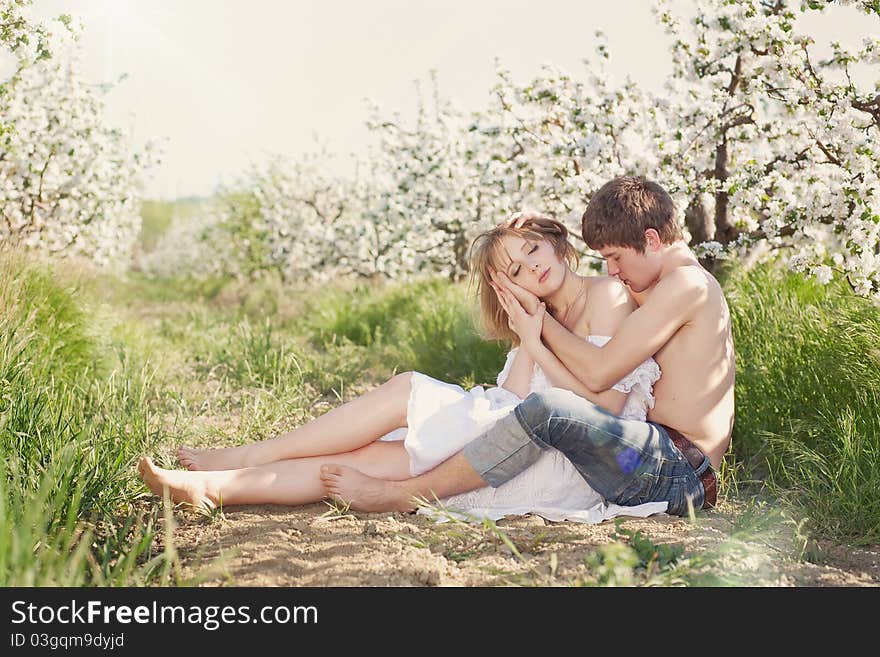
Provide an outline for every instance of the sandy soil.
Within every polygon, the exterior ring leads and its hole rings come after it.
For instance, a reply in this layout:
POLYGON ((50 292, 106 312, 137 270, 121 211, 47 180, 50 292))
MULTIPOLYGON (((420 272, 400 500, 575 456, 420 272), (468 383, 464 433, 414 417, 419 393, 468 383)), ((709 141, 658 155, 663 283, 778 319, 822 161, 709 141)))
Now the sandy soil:
MULTIPOLYGON (((212 518, 178 511, 176 541, 185 576, 196 578, 204 585, 263 586, 564 586, 595 583, 595 576, 584 559, 604 544, 627 539, 617 535, 614 521, 593 525, 570 522, 550 522, 534 515, 500 520, 495 531, 473 523, 439 523, 423 514, 338 512, 324 503, 295 508, 276 506, 244 506, 227 509, 212 518), (515 552, 507 546, 501 534, 512 542, 515 552)), ((741 507, 726 501, 716 511, 699 513, 695 522, 662 514, 645 519, 626 518, 621 526, 632 531, 638 530, 655 544, 674 543, 686 548, 681 563, 689 573, 708 570, 737 586, 880 586, 880 545, 865 549, 811 544, 805 550, 810 561, 798 557, 805 552, 786 523, 760 531, 743 529, 741 507), (700 567, 700 559, 710 563, 700 567)))
MULTIPOLYGON (((594 525, 572 522, 551 522, 535 515, 501 519, 493 529, 474 523, 453 522, 439 523, 423 514, 340 512, 327 504, 319 503, 301 507, 258 505, 231 507, 211 517, 177 509, 174 514, 176 548, 181 558, 184 578, 209 586, 546 586, 596 584, 596 571, 584 561, 604 545, 628 540, 618 534, 614 521, 594 525)), ((698 513, 694 522, 662 513, 648 518, 623 518, 622 529, 640 532, 656 545, 675 544, 685 548, 680 562, 686 575, 706 571, 734 586, 880 586, 880 545, 861 548, 799 539, 795 524, 775 509, 723 498, 717 510, 698 513)), ((187 424, 188 444, 214 447, 234 444, 236 417, 204 410, 187 424)), ((317 415, 336 405, 330 399, 317 402, 311 411, 317 415)), ((165 467, 178 467, 169 449, 158 457, 165 467)), ((294 418, 274 428, 281 432, 308 418, 294 418)), ((348 395, 360 394, 362 386, 351 386, 348 395)), ((642 570, 634 583, 646 582, 642 570)))

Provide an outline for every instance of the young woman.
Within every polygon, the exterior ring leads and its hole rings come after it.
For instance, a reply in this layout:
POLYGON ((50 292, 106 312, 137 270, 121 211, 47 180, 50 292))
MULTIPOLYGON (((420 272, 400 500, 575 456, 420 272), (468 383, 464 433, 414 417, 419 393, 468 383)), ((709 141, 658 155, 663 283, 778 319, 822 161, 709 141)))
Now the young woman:
MULTIPOLYGON (((521 345, 511 350, 495 387, 466 390, 416 372, 401 373, 374 390, 286 434, 264 441, 228 449, 179 448, 178 458, 187 471, 158 469, 149 457, 141 457, 138 466, 141 477, 157 496, 167 487, 173 501, 203 506, 269 503, 291 505, 312 503, 330 496, 321 466, 326 463, 349 465, 372 477, 399 481, 432 469, 513 409, 529 393, 552 386, 566 388, 623 417, 644 420, 653 402, 652 385, 660 376, 659 366, 650 358, 612 389, 598 394, 590 392, 533 334, 524 340, 511 329, 505 309, 505 291, 493 283, 493 274, 499 271, 541 299, 546 310, 573 333, 602 346, 635 306, 621 282, 606 276, 583 277, 575 273, 576 255, 563 224, 547 217, 532 216, 519 228, 502 225, 477 236, 471 248, 471 273, 477 284, 486 336, 521 345)), ((550 449, 539 462, 499 488, 486 488, 442 500, 448 508, 495 518, 509 514, 535 512, 551 519, 572 518, 595 522, 618 513, 621 507, 608 507, 561 454, 550 449)), ((643 514, 664 510, 652 506, 632 513, 643 514)), ((540 331, 540 325, 522 330, 540 331)))

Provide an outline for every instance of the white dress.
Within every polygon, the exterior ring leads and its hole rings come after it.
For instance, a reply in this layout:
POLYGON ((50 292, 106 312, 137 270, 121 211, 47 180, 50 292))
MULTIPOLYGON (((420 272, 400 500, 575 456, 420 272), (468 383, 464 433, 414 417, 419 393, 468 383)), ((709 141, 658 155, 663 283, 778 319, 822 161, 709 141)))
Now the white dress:
MULTIPOLYGON (((537 514, 549 520, 572 520, 595 524, 619 515, 644 517, 667 510, 666 501, 626 507, 610 503, 590 487, 574 467, 558 450, 551 448, 544 451, 537 461, 520 474, 496 488, 487 487, 441 499, 442 506, 454 516, 478 521, 485 517, 494 520, 510 515, 537 514)), ((383 436, 381 440, 402 440, 409 455, 411 475, 416 476, 439 465, 512 411, 521 399, 513 393, 500 387, 507 378, 517 349, 508 352, 506 364, 497 377, 498 387, 484 389, 481 385, 466 391, 458 385, 442 382, 417 372, 413 373, 406 426, 383 436)), ((654 402, 652 387, 660 375, 659 365, 650 357, 613 387, 628 395, 620 417, 644 421, 654 402)), ((529 392, 536 392, 552 387, 542 371, 536 364, 529 392)), ((610 340, 609 336, 590 335, 586 340, 601 348, 610 340)), ((445 515, 423 507, 419 512, 445 521, 445 515)))

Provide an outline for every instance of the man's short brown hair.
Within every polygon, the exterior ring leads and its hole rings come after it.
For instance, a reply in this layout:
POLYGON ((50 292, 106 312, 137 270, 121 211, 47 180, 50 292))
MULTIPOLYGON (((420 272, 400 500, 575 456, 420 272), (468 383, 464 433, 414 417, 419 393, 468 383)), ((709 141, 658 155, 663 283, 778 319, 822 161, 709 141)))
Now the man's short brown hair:
POLYGON ((670 244, 683 238, 676 216, 675 204, 667 192, 658 184, 643 177, 624 176, 616 178, 603 185, 592 197, 582 217, 582 235, 587 245, 595 250, 608 246, 622 246, 634 249, 643 254, 646 247, 645 232, 649 227, 657 230, 662 244, 670 244))

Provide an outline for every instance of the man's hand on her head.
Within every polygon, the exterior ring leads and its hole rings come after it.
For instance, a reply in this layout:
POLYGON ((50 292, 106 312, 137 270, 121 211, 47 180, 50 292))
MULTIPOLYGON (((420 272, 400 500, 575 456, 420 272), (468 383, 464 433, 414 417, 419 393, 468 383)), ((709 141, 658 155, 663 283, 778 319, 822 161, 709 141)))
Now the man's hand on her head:
POLYGON ((532 211, 525 211, 523 212, 515 212, 505 219, 499 225, 510 228, 518 229, 522 227, 527 220, 544 217, 546 215, 532 211))
POLYGON ((534 314, 537 310, 541 302, 538 297, 515 283, 504 272, 496 271, 492 273, 492 280, 496 285, 509 291, 529 314, 534 314))

